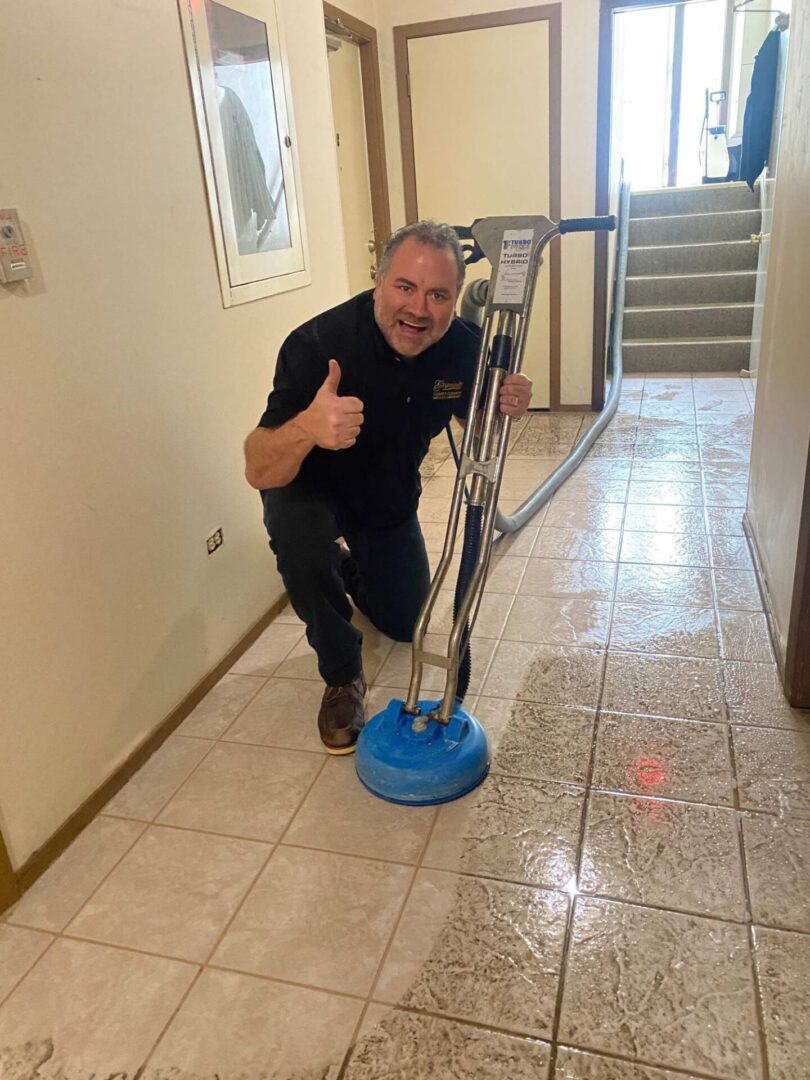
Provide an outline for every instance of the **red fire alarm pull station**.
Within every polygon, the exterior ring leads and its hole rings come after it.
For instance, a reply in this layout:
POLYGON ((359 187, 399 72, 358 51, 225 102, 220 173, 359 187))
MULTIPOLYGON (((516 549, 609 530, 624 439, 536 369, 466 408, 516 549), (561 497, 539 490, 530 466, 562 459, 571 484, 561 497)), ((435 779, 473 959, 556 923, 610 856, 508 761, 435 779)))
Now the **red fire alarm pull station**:
POLYGON ((17 211, 12 209, 0 209, 0 282, 8 283, 29 278, 33 275, 28 245, 25 240, 17 211))

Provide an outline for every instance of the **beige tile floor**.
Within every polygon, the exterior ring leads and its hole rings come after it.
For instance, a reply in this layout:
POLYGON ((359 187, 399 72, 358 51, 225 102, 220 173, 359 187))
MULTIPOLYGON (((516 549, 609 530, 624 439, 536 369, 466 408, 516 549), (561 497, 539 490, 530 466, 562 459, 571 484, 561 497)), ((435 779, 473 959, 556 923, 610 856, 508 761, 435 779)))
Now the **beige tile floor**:
MULTIPOLYGON (((494 750, 492 772, 478 792, 442 808, 403 809, 375 800, 356 783, 351 759, 328 759, 313 724, 322 688, 299 621, 287 610, 0 925, 0 1076, 5 1080, 215 1080, 405 1080, 473 1078, 571 1080, 808 1080, 810 1071, 810 717, 790 709, 781 695, 757 585, 742 528, 752 416, 751 385, 735 377, 634 378, 626 380, 620 414, 573 479, 522 532, 500 545, 475 632, 473 708, 486 727, 494 750)), ((509 511, 561 460, 586 418, 536 415, 516 426, 504 488, 509 511)), ((408 651, 366 627, 365 654, 375 712, 408 681, 408 651)), ((424 528, 434 562, 441 546, 452 476, 448 447, 438 440, 425 463, 424 528)), ((437 609, 436 632, 449 630, 450 593, 437 609)))

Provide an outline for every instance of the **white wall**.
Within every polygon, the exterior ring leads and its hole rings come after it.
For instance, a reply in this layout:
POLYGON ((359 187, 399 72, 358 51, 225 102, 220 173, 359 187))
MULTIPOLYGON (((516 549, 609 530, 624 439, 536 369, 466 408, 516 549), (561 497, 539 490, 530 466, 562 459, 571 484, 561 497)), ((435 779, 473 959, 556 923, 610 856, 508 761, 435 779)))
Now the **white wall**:
POLYGON ((801 0, 792 13, 778 174, 776 184, 754 426, 748 511, 760 553, 777 626, 780 645, 784 652, 790 615, 796 560, 800 511, 810 437, 810 315, 807 300, 807 284, 810 279, 810 96, 807 91, 810 62, 810 32, 806 23, 810 12, 810 0, 801 0))
MULTIPOLYGON (((595 159, 599 5, 597 0, 562 0, 562 215, 566 217, 593 215, 595 195, 595 159)), ((401 150, 395 77, 392 27, 402 25, 534 5, 520 0, 377 0, 377 27, 380 40, 386 143, 393 228, 405 223, 401 150)), ((561 399, 563 404, 589 404, 591 391, 593 302, 593 237, 583 233, 561 239, 562 297, 561 399)), ((486 154, 486 147, 478 147, 476 152, 486 154)))
POLYGON ((85 0, 71 4, 31 0, 3 6, 0 46, 0 145, 3 149, 0 206, 18 207, 38 258, 33 285, 0 286, 0 453, 4 477, 0 567, 2 714, 0 721, 0 818, 15 867, 40 846, 220 659, 282 592, 261 525, 259 498, 243 481, 241 442, 262 411, 279 343, 294 325, 347 295, 322 13, 319 0, 283 0, 313 281, 310 287, 225 311, 221 302, 178 13, 171 0, 85 0), (225 546, 209 560, 204 539, 217 525, 224 528, 225 546))

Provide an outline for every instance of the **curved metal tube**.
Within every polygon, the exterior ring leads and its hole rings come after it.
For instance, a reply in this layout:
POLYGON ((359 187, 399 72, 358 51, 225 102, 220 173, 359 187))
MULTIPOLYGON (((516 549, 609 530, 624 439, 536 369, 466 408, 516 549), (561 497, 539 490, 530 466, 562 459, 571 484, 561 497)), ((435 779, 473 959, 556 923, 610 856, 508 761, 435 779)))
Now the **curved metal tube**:
POLYGON ((622 385, 622 338, 628 239, 630 186, 624 183, 621 189, 615 284, 609 370, 612 377, 608 396, 603 409, 596 420, 576 442, 566 458, 518 508, 512 515, 505 515, 499 510, 496 516, 495 528, 504 535, 516 532, 527 523, 573 473, 609 423, 617 409, 622 385))

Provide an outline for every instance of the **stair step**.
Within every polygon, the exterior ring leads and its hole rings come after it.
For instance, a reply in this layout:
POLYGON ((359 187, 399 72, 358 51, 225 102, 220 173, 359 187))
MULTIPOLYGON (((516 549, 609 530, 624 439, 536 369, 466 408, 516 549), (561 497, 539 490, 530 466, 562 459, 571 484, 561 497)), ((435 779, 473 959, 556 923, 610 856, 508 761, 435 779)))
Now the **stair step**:
POLYGON ((684 214, 730 210, 750 210, 759 208, 759 191, 752 192, 745 183, 730 183, 726 184, 704 185, 688 188, 673 188, 635 192, 631 193, 630 210, 631 218, 663 216, 669 214, 684 214))
POLYGON ((740 371, 748 368, 751 343, 748 336, 722 339, 692 339, 628 342, 622 346, 623 370, 628 373, 651 372, 677 372, 740 371))
POLYGON ((756 270, 695 274, 674 274, 639 276, 626 278, 625 304, 629 307, 679 305, 693 303, 723 303, 752 302, 755 296, 756 280, 756 270))
POLYGON ((748 240, 722 242, 643 245, 630 247, 628 251, 628 275, 664 274, 706 272, 717 272, 725 270, 745 270, 756 269, 758 248, 748 240))
POLYGON ((625 344, 632 340, 659 340, 671 338, 725 338, 750 335, 753 317, 754 303, 724 304, 624 308, 623 339, 625 344))
POLYGON ((759 209, 637 218, 629 222, 629 245, 636 246, 658 244, 680 244, 692 241, 697 242, 746 240, 760 229, 760 213, 759 209))

